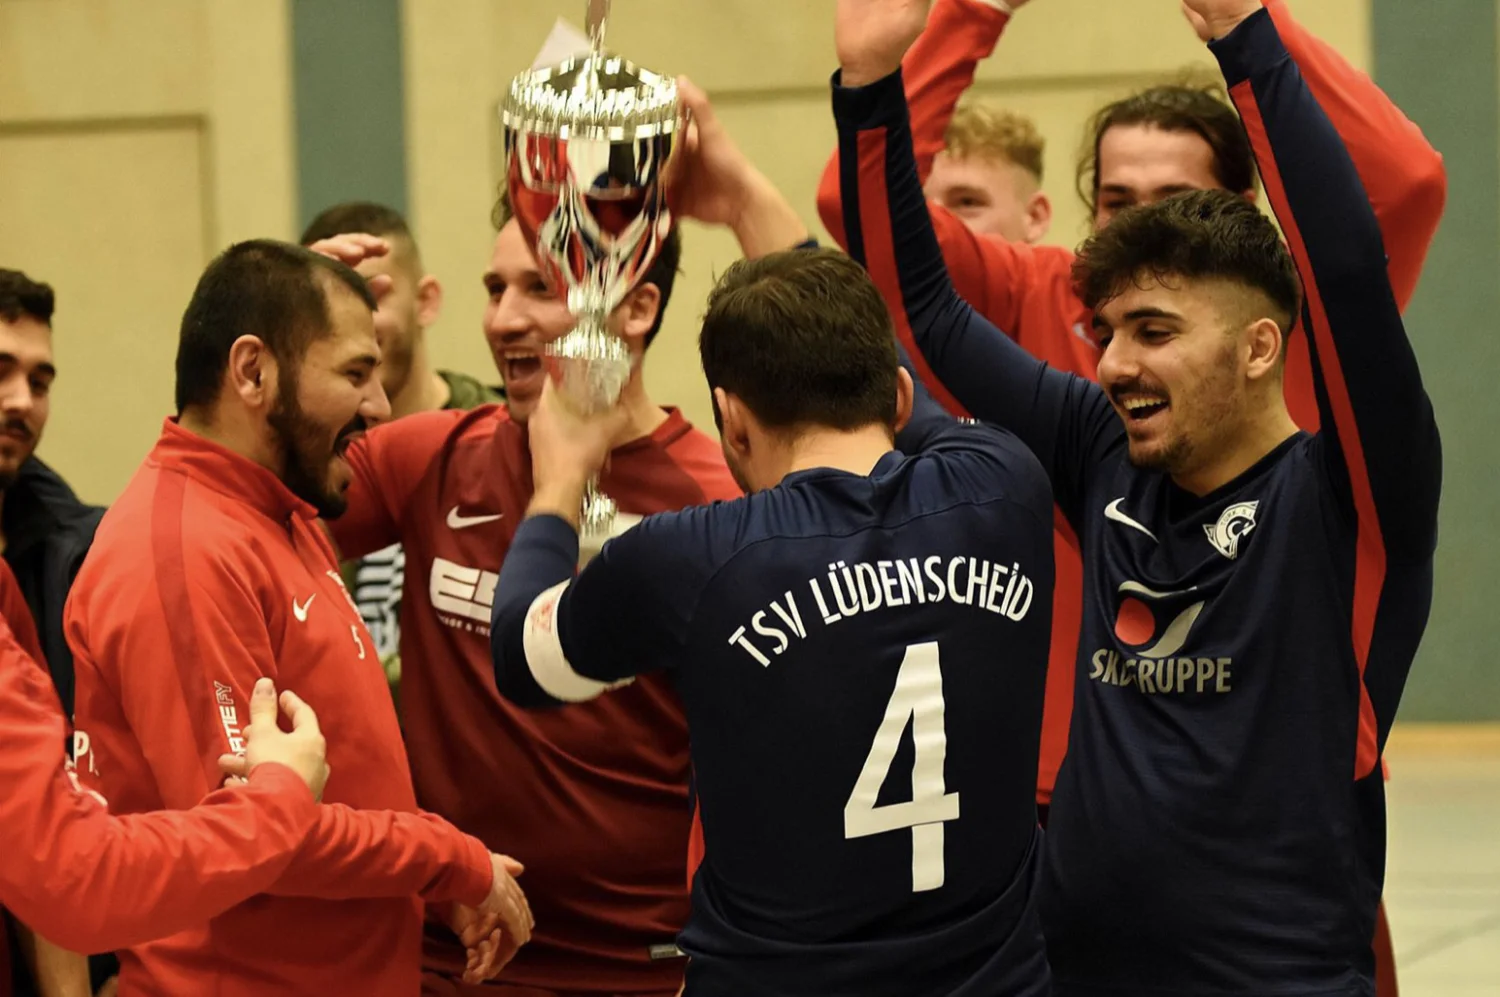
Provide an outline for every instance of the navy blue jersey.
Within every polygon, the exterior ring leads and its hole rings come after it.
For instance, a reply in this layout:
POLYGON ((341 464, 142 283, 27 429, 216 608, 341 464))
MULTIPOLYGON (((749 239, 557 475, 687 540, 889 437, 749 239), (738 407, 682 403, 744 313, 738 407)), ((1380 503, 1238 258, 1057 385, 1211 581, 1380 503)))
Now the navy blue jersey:
POLYGON ((500 691, 520 703, 537 705, 596 696, 644 662, 673 671, 686 708, 706 854, 694 880, 692 912, 679 944, 689 956, 689 995, 1045 995, 1050 989, 1034 895, 1040 864, 1034 781, 1050 627, 1052 497, 1040 464, 1012 435, 943 421, 912 457, 891 451, 865 476, 825 468, 792 473, 777 487, 738 500, 654 516, 607 544, 573 581, 577 537, 557 517, 535 516, 521 525, 497 583, 492 642, 500 691))
POLYGON ((948 280, 916 176, 900 76, 835 95, 851 250, 901 292, 891 303, 934 371, 969 412, 1015 431, 1040 458, 1081 541, 1085 565, 1084 604, 1071 739, 1049 818, 1042 909, 1057 993, 1086 995, 1373 994, 1371 941, 1384 861, 1384 800, 1378 760, 1429 610, 1440 476, 1438 430, 1391 292, 1379 229, 1349 155, 1284 48, 1269 14, 1260 11, 1213 47, 1246 125, 1271 199, 1307 290, 1299 334, 1310 334, 1324 430, 1290 437, 1241 476, 1210 495, 1195 498, 1162 474, 1131 467, 1122 425, 1100 387, 1035 361, 960 301, 948 280))

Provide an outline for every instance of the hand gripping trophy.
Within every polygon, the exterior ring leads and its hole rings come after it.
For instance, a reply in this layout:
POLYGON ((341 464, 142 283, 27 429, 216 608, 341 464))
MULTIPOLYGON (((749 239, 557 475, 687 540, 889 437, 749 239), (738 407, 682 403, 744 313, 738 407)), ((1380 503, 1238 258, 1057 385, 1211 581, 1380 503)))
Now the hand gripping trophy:
MULTIPOLYGON (((524 72, 512 80, 500 114, 505 138, 506 183, 513 212, 527 238, 534 241, 542 269, 577 320, 574 329, 547 347, 545 363, 564 400, 584 413, 599 412, 615 404, 632 371, 626 342, 607 328, 608 316, 656 260, 674 222, 671 201, 678 146, 685 139, 687 120, 679 101, 675 80, 638 67, 602 48, 610 0, 588 0, 586 15, 590 51, 552 66, 524 72)), ((616 513, 615 504, 594 481, 586 494, 580 526, 585 533, 607 532, 616 513)))

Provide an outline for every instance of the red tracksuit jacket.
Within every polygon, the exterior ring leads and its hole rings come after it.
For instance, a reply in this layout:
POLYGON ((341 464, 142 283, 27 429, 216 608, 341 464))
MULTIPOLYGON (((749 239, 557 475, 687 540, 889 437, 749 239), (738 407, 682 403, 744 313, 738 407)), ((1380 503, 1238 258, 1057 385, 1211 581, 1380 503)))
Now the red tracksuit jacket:
POLYGON ((492 880, 487 849, 438 818, 417 813, 405 755, 383 672, 338 574, 335 556, 310 507, 293 496, 271 472, 168 421, 159 442, 103 521, 68 602, 65 628, 77 662, 76 763, 82 780, 123 813, 192 807, 220 783, 216 757, 239 748, 252 684, 263 674, 296 691, 318 710, 332 769, 324 800, 387 813, 360 814, 343 807, 323 807, 307 843, 265 893, 170 938, 122 952, 121 997, 150 994, 410 996, 418 991, 422 900, 480 903, 492 880))
MULTIPOLYGON (((74 951, 99 952, 163 936, 212 917, 272 885, 291 861, 318 814, 312 796, 295 773, 277 764, 257 767, 248 786, 214 791, 195 810, 111 818, 99 800, 79 789, 65 758, 66 720, 47 672, 39 665, 41 650, 35 627, 9 565, 0 560, 0 725, 6 735, 0 758, 0 853, 0 902, 44 937, 74 951)), ((9 994, 10 972, 0 970, 0 994, 9 994)))
MULTIPOLYGON (((1411 297, 1446 200, 1446 178, 1441 158, 1415 126, 1366 75, 1349 65, 1336 51, 1296 23, 1283 0, 1265 3, 1311 90, 1344 139, 1383 229, 1393 287, 1403 309, 1411 297)), ((1072 251, 1061 247, 1026 245, 972 233, 963 222, 940 205, 931 204, 931 214, 953 283, 962 297, 1039 360, 1092 379, 1097 375, 1098 351, 1090 334, 1091 314, 1071 288, 1072 251)), ((926 29, 903 62, 916 158, 924 180, 939 151, 956 102, 972 82, 978 61, 990 55, 1009 18, 997 8, 971 0, 936 0, 926 29)), ((1038 777, 1038 802, 1047 803, 1067 746, 1082 594, 1082 566, 1075 539, 1059 514, 1055 539, 1056 573, 1052 640, 1038 777)), ((1306 337, 1290 337, 1284 387, 1291 414, 1304 430, 1317 431, 1318 417, 1306 337)), ((836 151, 824 172, 818 195, 818 211, 827 229, 845 247, 836 151)), ((918 372, 934 395, 956 414, 967 414, 933 376, 914 343, 903 343, 918 372)))

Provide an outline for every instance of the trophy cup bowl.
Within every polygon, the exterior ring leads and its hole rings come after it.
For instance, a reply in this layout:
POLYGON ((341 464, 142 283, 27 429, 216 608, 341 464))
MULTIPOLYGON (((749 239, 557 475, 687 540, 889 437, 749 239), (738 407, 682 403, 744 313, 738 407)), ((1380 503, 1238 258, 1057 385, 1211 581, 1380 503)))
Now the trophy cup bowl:
MULTIPOLYGON (((589 0, 586 17, 591 44, 590 51, 548 67, 526 71, 512 80, 500 112, 505 142, 505 182, 513 215, 535 248, 543 275, 565 300, 576 321, 572 330, 546 347, 543 361, 565 402, 587 415, 613 407, 631 374, 631 355, 624 341, 608 329, 608 316, 641 279, 659 255, 673 225, 673 192, 679 174, 677 153, 688 123, 673 79, 645 70, 602 48, 610 0, 589 0)), ((581 525, 586 533, 607 530, 614 517, 614 504, 593 483, 586 496, 581 525)))
POLYGON ((687 125, 674 80, 635 66, 615 55, 597 49, 553 66, 523 73, 512 81, 501 115, 505 138, 506 184, 513 215, 536 250, 544 276, 563 295, 577 322, 573 330, 547 347, 545 363, 566 400, 586 413, 613 406, 630 374, 630 354, 623 341, 607 329, 607 317, 656 260, 673 224, 672 196, 677 170, 677 150, 687 125))

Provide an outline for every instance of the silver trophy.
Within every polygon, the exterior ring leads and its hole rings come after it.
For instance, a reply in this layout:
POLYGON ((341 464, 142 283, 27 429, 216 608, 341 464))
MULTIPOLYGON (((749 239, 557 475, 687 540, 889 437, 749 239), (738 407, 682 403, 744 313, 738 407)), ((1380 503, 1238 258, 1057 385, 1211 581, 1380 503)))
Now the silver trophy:
MULTIPOLYGON (((632 371, 626 342, 607 328, 607 317, 654 263, 673 225, 671 198, 678 147, 687 125, 674 80, 638 67, 602 48, 610 0, 588 0, 586 14, 590 51, 552 66, 528 71, 513 79, 500 113, 505 139, 506 180, 512 211, 527 238, 534 241, 540 265, 577 320, 572 330, 546 348, 546 367, 567 402, 586 414, 614 406, 632 371)), ((616 512, 614 502, 600 491, 595 480, 586 492, 582 520, 583 532, 608 531, 616 512)))

